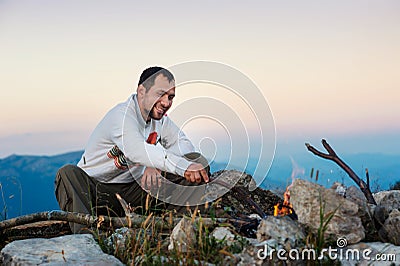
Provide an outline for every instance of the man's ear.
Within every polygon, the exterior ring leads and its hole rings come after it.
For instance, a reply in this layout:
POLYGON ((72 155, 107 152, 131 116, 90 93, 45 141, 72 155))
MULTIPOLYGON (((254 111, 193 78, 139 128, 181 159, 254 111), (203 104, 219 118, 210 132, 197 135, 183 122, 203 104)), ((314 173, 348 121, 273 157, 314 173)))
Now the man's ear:
POLYGON ((140 84, 137 89, 137 92, 138 96, 144 97, 142 96, 144 96, 146 92, 146 88, 141 84, 140 84))

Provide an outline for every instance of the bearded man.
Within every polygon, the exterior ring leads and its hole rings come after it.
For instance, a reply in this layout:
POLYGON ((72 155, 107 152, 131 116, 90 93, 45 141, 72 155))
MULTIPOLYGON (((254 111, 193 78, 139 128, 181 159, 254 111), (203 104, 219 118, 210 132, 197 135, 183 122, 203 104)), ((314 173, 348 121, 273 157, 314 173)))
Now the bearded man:
MULTIPOLYGON (((171 204, 157 200, 156 193, 150 193, 162 187, 164 177, 168 182, 182 186, 202 185, 209 182, 209 168, 207 160, 197 152, 191 142, 166 114, 173 102, 175 95, 175 80, 173 74, 165 68, 159 67, 150 67, 141 73, 136 93, 130 96, 128 100, 117 105, 108 112, 94 130, 77 165, 66 165, 57 171, 55 186, 55 192, 60 208, 65 211, 85 213, 95 215, 124 216, 126 213, 116 196, 116 192, 135 210, 148 210, 149 206, 144 206, 149 193, 152 197, 151 208, 156 208, 182 210, 193 195, 181 189, 179 193, 171 191, 163 191, 164 197, 170 199, 171 204)), ((84 227, 78 224, 70 223, 71 228, 74 233, 79 233, 84 227)), ((199 202, 202 195, 196 195, 199 202)))

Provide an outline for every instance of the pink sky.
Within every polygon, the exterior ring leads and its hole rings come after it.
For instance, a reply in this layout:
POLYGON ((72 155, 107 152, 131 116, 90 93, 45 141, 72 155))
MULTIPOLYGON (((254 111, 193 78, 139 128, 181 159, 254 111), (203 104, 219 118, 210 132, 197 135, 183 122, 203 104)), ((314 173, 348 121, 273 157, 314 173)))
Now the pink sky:
MULTIPOLYGON (((331 137, 360 147, 362 140, 400 148, 396 136, 400 136, 400 75, 400 1, 347 1, 324 3, 317 1, 306 1, 287 3, 256 1, 237 3, 230 1, 174 2, 150 1, 137 4, 129 1, 100 2, 96 1, 18 1, 6 0, 0 2, 0 86, 2 93, 0 100, 0 159, 12 153, 27 154, 51 154, 82 149, 90 133, 102 116, 115 104, 126 99, 135 89, 138 77, 144 68, 153 65, 172 66, 186 61, 207 60, 224 63, 237 69, 254 81, 266 99, 274 117, 278 142, 286 143, 314 138, 331 137)), ((222 92, 218 96, 220 100, 235 103, 235 97, 222 92)), ((179 106, 181 100, 178 92, 175 105, 179 106)))

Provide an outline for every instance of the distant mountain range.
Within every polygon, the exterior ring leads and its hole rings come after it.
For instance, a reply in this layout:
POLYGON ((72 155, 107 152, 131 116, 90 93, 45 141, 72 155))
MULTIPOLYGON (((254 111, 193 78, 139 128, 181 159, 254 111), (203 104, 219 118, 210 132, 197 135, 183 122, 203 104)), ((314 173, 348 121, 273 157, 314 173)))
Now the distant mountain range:
POLYGON ((53 156, 26 156, 12 155, 4 159, 0 160, 0 179, 2 191, 2 196, 0 199, 0 219, 4 218, 5 211, 7 218, 18 216, 24 214, 56 209, 59 209, 54 192, 54 182, 56 173, 59 168, 66 164, 76 164, 81 157, 82 151, 53 156))
MULTIPOLYGON (((0 160, 0 219, 10 218, 29 213, 59 209, 54 193, 54 181, 57 170, 65 164, 76 164, 82 155, 82 151, 78 151, 54 156, 25 156, 13 155, 0 160)), ((350 185, 354 185, 353 181, 337 166, 332 162, 316 157, 309 153, 304 153, 292 157, 276 156, 270 170, 261 187, 274 190, 278 189, 282 190, 290 183, 293 168, 297 169, 295 177, 311 180, 325 186, 331 186, 335 180, 350 185), (315 172, 319 170, 319 180, 315 181, 315 172), (313 179, 309 176, 313 167, 314 169, 313 179)), ((400 180, 400 155, 368 154, 357 154, 340 157, 362 178, 364 178, 365 168, 369 169, 372 190, 381 190, 388 189, 390 185, 400 180)), ((247 164, 246 173, 253 174, 258 160, 250 157, 247 164)), ((226 163, 211 163, 212 172, 225 169, 226 163)))

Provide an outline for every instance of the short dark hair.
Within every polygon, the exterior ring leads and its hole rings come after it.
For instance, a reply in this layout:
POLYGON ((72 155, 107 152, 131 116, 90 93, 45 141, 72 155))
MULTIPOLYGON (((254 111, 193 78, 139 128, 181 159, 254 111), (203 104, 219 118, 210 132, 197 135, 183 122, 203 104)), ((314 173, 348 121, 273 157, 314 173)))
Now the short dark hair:
POLYGON ((154 85, 155 78, 160 74, 164 75, 168 80, 170 82, 173 80, 175 80, 173 74, 168 70, 162 67, 154 66, 155 67, 150 67, 144 70, 141 75, 137 86, 142 85, 146 88, 146 92, 147 91, 154 85))

